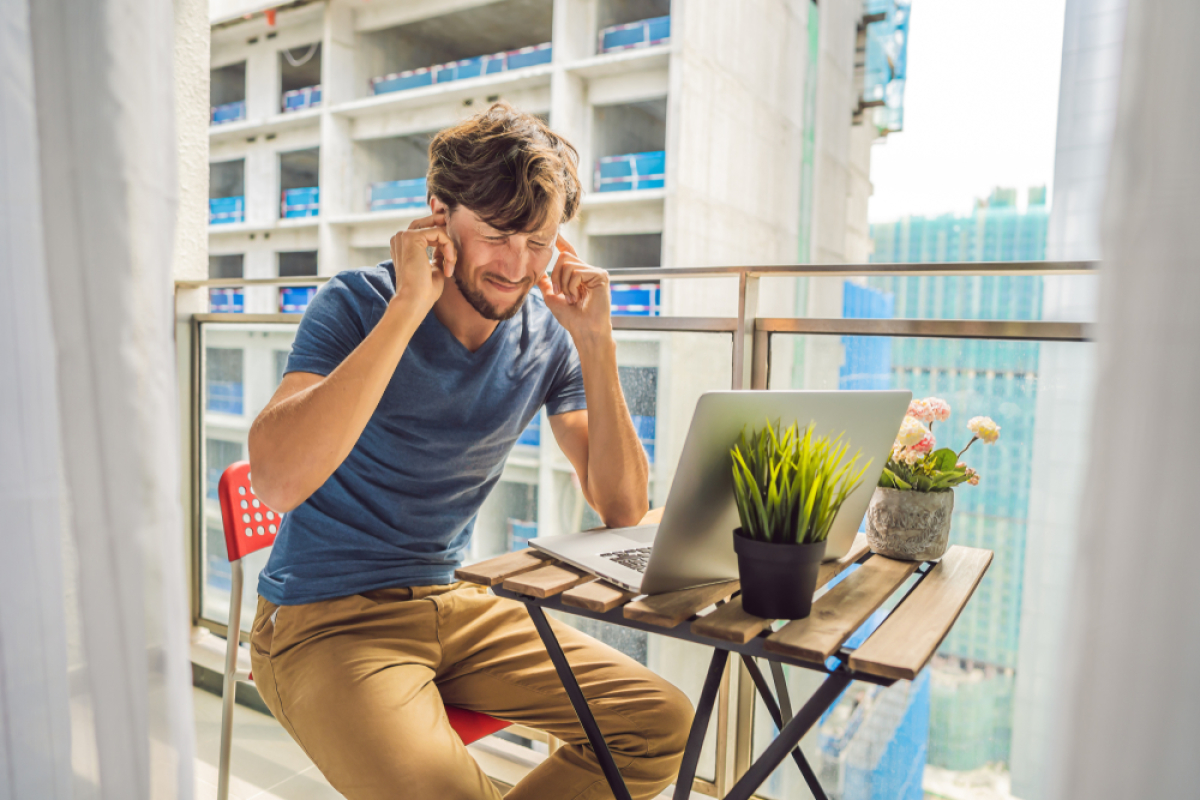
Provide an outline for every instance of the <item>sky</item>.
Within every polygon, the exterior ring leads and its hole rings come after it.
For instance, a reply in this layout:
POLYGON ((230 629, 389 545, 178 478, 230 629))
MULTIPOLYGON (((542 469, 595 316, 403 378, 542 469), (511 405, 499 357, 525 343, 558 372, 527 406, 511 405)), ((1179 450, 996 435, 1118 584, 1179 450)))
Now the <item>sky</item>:
POLYGON ((968 214, 976 197, 986 197, 994 186, 1017 187, 1023 205, 1027 186, 1045 184, 1052 191, 1057 110, 1065 0, 912 0, 903 132, 890 135, 872 148, 871 179, 875 189, 869 205, 870 222, 892 221, 906 215, 968 214))

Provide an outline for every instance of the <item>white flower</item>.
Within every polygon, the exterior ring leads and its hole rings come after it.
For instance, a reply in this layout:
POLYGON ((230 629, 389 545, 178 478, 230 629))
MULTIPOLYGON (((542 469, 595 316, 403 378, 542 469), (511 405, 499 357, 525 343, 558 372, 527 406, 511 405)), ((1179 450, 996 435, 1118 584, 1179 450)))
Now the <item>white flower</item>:
POLYGON ((912 416, 906 416, 901 425, 896 438, 896 443, 906 447, 920 442, 928 432, 918 419, 912 416))
POLYGON ((967 427, 974 435, 987 444, 992 444, 999 438, 1000 428, 990 417, 977 416, 968 421, 967 427))

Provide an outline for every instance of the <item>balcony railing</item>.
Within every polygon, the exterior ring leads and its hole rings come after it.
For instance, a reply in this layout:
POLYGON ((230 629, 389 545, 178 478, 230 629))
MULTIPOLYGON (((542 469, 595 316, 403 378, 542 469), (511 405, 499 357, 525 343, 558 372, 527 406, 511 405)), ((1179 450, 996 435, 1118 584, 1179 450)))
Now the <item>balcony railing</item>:
POLYGON ((391 74, 370 79, 372 94, 377 95, 493 74, 548 63, 552 60, 552 43, 543 44, 435 65, 391 74))
POLYGON ((316 294, 317 286, 305 286, 299 287, 289 286, 280 288, 279 297, 279 309, 281 314, 303 314, 312 298, 316 294))
POLYGON ((606 53, 655 46, 669 41, 671 16, 663 16, 605 28, 599 34, 598 53, 606 53))
POLYGON ((210 123, 214 125, 246 119, 246 110, 245 101, 236 101, 211 108, 210 123))
MULTIPOLYGON (((995 644, 974 639, 992 637, 997 626, 1014 626, 1025 612, 1012 613, 1011 586, 1020 586, 1021 555, 1005 552, 1007 538, 1025 534, 1021 509, 1028 504, 1033 411, 1057 378, 1053 370, 1078 373, 1077 364, 1063 362, 1063 353, 1092 338, 1087 320, 890 318, 885 280, 921 279, 919 297, 966 295, 960 279, 983 276, 994 289, 994 278, 1094 275, 1091 262, 964 263, 817 265, 623 269, 609 270, 614 285, 656 286, 671 311, 671 281, 718 278, 731 283, 727 316, 631 316, 614 309, 613 329, 634 357, 630 370, 645 369, 650 351, 673 353, 653 391, 676 392, 686 383, 678 413, 687 413, 696 393, 707 389, 834 388, 881 373, 885 358, 871 347, 886 345, 892 354, 891 381, 916 392, 948 396, 957 414, 995 413, 1006 426, 1001 446, 971 453, 985 480, 956 507, 955 536, 997 550, 995 589, 980 588, 978 622, 970 605, 947 639, 955 657, 943 660, 957 670, 1011 687, 1013 654, 994 654, 995 644), (836 315, 817 317, 759 315, 759 288, 774 303, 779 293, 769 282, 779 278, 849 279, 836 315), (842 347, 845 357, 828 357, 831 344, 842 347), (982 401, 997 406, 973 410, 982 401), (944 364, 931 370, 921 364, 944 364)), ((205 502, 205 473, 200 464, 209 425, 198 398, 205 397, 205 337, 229 348, 231 332, 242 331, 256 341, 274 334, 279 342, 271 346, 282 360, 300 314, 193 314, 189 371, 193 400, 189 431, 192 444, 193 620, 223 635, 226 630, 205 592, 221 593, 222 574, 207 572, 206 548, 220 548, 220 536, 205 532, 214 512, 205 502)), ((744 771, 771 726, 743 666, 731 669, 718 702, 716 735, 694 791, 721 796, 744 771)), ((497 548, 517 548, 544 526, 572 524, 569 473, 529 455, 548 448, 538 418, 524 433, 506 469, 536 473, 538 492, 555 495, 552 503, 529 499, 522 510, 511 494, 495 518, 497 548), (537 517, 545 505, 568 523, 537 517)), ((857 694, 843 721, 821 729, 824 768, 872 781, 869 766, 848 764, 859 726, 872 725, 871 707, 895 710, 897 727, 889 734, 908 758, 925 758, 923 746, 911 737, 927 717, 908 717, 907 706, 931 703, 929 674, 922 676, 900 697, 857 694)), ((639 435, 652 459, 652 494, 666 491, 678 456, 680 420, 661 408, 656 415, 634 411, 639 435)), ((228 279, 177 283, 179 289, 219 290, 255 286, 317 286, 324 278, 228 279)), ((791 796, 781 769, 760 794, 778 799, 791 796)), ((652 666, 668 670, 689 655, 672 652, 667 664, 659 652, 652 666)), ((646 642, 629 640, 618 645, 646 660, 646 642)), ((516 734, 553 745, 544 733, 517 727, 516 734)), ((245 418, 255 415, 260 398, 244 396, 245 418)), ((210 424, 220 427, 230 416, 216 414, 210 424)), ((228 399, 210 391, 207 396, 218 402, 228 399)), ((779 679, 803 681, 802 673, 779 679)), ((217 432, 229 439, 233 427, 217 432)))
POLYGON ((425 178, 370 183, 368 199, 368 207, 371 212, 398 209, 423 207, 428 201, 427 196, 427 184, 425 178))
POLYGON ((611 286, 611 314, 622 316, 659 316, 661 312, 661 285, 657 283, 640 283, 636 284, 616 283, 611 286))
POLYGON ((245 210, 244 196, 232 196, 234 197, 211 198, 209 202, 210 208, 210 225, 237 223, 244 222, 245 210))
POLYGON ((281 194, 281 218, 297 218, 316 217, 319 213, 319 187, 305 187, 284 190, 281 194))
POLYGON ((317 85, 284 92, 281 99, 282 111, 287 112, 297 111, 318 106, 321 101, 321 85, 317 85))
POLYGON ((243 289, 209 289, 209 304, 211 313, 243 313, 245 309, 245 301, 243 289))
POLYGON ((594 189, 598 192, 626 191, 663 188, 665 184, 665 151, 652 151, 648 152, 601 157, 596 162, 594 177, 594 189))

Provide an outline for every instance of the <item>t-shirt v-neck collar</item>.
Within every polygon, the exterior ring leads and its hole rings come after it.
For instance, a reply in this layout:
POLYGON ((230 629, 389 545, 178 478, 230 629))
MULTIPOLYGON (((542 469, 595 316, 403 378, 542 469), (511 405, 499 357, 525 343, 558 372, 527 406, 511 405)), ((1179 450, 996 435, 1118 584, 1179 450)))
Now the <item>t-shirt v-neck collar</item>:
POLYGON ((502 340, 504 335, 502 331, 519 316, 520 312, 513 317, 499 322, 481 346, 474 351, 469 350, 442 322, 431 307, 425 322, 436 331, 436 335, 449 341, 454 352, 463 359, 472 361, 484 358, 495 348, 498 341, 502 340))

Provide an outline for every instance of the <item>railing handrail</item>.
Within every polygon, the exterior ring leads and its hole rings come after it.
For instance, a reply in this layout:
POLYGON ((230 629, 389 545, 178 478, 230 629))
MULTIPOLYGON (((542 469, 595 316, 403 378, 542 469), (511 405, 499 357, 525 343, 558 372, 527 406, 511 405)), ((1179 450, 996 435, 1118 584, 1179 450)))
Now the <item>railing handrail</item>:
MULTIPOLYGON (((1098 261, 998 261, 985 262, 817 264, 760 265, 693 267, 616 268, 607 270, 613 282, 749 276, 754 277, 837 277, 936 276, 1052 276, 1096 274, 1098 261)), ((332 275, 285 278, 231 278, 175 281, 177 289, 294 285, 321 285, 332 275)))

